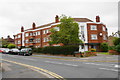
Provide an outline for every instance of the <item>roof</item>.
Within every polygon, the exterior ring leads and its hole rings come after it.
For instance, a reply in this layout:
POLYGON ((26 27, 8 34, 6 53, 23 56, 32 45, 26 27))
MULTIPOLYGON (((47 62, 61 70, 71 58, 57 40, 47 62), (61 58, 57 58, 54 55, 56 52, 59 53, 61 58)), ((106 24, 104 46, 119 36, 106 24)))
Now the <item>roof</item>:
MULTIPOLYGON (((53 23, 50 23, 43 25, 36 27, 36 29, 48 26, 50 26, 51 24, 55 24, 55 22, 51 22, 53 23)), ((25 30, 25 31, 34 29, 32 28, 28 29, 25 30)))
MULTIPOLYGON (((87 18, 73 18, 75 21, 80 22, 93 22, 93 21, 87 18)), ((44 27, 49 26, 52 24, 55 24, 55 22, 51 22, 53 23, 50 23, 36 27, 36 29, 44 27)), ((29 30, 33 30, 33 28, 28 28, 30 29, 26 29, 25 31, 29 30)))
POLYGON ((80 22, 93 22, 93 21, 87 18, 73 18, 75 21, 80 22))

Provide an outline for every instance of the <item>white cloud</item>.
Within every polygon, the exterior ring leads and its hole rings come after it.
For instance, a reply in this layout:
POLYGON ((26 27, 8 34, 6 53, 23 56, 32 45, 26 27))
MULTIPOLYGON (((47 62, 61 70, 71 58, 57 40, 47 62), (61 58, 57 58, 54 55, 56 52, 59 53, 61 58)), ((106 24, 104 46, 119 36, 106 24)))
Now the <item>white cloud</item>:
POLYGON ((67 0, 52 0, 48 1, 44 0, 2 0, 0 4, 0 23, 0 27, 2 27, 0 33, 1 35, 0 36, 4 36, 4 37, 8 35, 9 33, 12 37, 12 35, 17 33, 20 32, 20 27, 23 26, 26 28, 30 28, 32 24, 32 22, 34 22, 38 25, 46 24, 50 22, 53 22, 54 20, 55 15, 59 15, 64 14, 68 16, 75 17, 83 17, 88 18, 94 21, 95 21, 95 16, 98 15, 101 17, 101 22, 105 23, 109 29, 108 28, 109 32, 110 35, 112 31, 113 32, 117 31, 118 23, 118 19, 117 21, 118 15, 118 9, 117 1, 119 0, 103 0, 105 1, 100 0, 97 2, 93 0, 91 0, 95 2, 86 2, 87 0, 67 0))

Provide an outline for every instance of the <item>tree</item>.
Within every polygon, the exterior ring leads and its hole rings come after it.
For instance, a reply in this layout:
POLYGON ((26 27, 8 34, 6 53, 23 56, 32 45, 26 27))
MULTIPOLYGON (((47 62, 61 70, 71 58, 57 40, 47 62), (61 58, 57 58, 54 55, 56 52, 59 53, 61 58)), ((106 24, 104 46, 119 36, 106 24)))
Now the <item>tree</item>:
POLYGON ((101 42, 100 47, 102 50, 103 51, 107 52, 108 50, 108 43, 102 43, 101 42))
POLYGON ((83 42, 79 39, 78 35, 79 31, 78 23, 76 23, 73 19, 73 18, 65 16, 66 15, 62 15, 60 18, 60 24, 56 26, 60 29, 59 30, 58 32, 57 30, 53 28, 54 29, 51 29, 52 34, 50 35, 51 41, 48 43, 53 44, 63 43, 64 45, 73 44, 81 43, 83 42))
POLYGON ((14 44, 10 43, 7 47, 11 49, 11 48, 15 48, 17 46, 14 44))
POLYGON ((3 48, 7 48, 7 47, 10 43, 6 40, 2 39, 2 46, 3 48))
POLYGON ((120 44, 120 38, 115 38, 113 41, 113 42, 115 46, 119 44, 120 44))

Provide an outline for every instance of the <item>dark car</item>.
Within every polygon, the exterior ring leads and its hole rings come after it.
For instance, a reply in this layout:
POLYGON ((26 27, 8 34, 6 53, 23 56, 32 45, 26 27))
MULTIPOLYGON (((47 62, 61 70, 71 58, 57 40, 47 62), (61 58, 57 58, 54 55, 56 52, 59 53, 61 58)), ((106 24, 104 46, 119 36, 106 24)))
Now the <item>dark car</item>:
POLYGON ((10 49, 9 54, 11 54, 18 55, 20 52, 20 50, 16 48, 12 49, 10 49))
POLYGON ((28 56, 32 55, 32 49, 30 48, 23 48, 22 50, 21 48, 19 55, 23 55, 24 56, 28 55, 28 56))

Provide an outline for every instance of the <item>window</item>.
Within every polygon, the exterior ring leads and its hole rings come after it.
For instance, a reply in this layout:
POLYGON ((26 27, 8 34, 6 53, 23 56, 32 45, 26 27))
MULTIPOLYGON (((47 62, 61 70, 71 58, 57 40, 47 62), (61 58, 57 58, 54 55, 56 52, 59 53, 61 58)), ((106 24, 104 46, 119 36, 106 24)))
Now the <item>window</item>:
POLYGON ((25 43, 28 43, 28 40, 25 40, 25 43))
POLYGON ((21 35, 18 35, 18 38, 21 38, 21 35))
POLYGON ((30 36, 33 36, 33 33, 30 33, 30 36))
POLYGON ((58 31, 60 30, 59 27, 54 27, 55 30, 58 31))
POLYGON ((107 40, 107 39, 106 35, 103 35, 103 40, 107 40))
POLYGON ((22 41, 18 40, 18 44, 21 44, 21 42, 22 41))
POLYGON ((44 42, 48 42, 49 40, 48 36, 47 38, 46 36, 44 39, 44 42))
POLYGON ((49 32, 49 30, 43 30, 43 34, 45 34, 49 32))
POLYGON ((92 30, 97 30, 97 26, 95 25, 91 25, 90 28, 92 30))
POLYGON ((40 35, 40 31, 36 32, 39 34, 37 35, 40 35))
POLYGON ((92 40, 97 40, 97 35, 96 34, 92 34, 91 37, 92 40))
POLYGON ((104 26, 102 27, 104 32, 105 31, 106 31, 104 26))
POLYGON ((25 35, 27 38, 28 34, 28 33, 26 33, 25 35))
POLYGON ((17 36, 15 36, 15 39, 17 39, 17 36))

